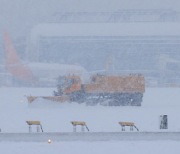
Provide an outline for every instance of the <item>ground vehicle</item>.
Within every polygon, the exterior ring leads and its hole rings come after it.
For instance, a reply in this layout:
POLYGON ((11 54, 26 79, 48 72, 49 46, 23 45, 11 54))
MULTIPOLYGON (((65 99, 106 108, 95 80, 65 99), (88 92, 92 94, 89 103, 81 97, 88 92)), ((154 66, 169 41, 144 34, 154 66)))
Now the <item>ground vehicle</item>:
MULTIPOLYGON (((144 77, 141 75, 130 75, 118 76, 110 75, 112 76, 104 75, 97 75, 99 74, 92 76, 91 79, 90 83, 86 84, 82 84, 80 77, 75 75, 67 76, 63 76, 59 77, 58 82, 58 92, 54 91, 54 96, 50 96, 42 97, 42 98, 61 102, 66 101, 82 103, 85 102, 89 105, 94 105, 100 103, 98 104, 113 106, 127 105, 134 106, 140 106, 142 101, 143 95, 145 91, 145 84, 144 77)), ((37 97, 29 96, 27 97, 29 102, 33 102, 37 97)))

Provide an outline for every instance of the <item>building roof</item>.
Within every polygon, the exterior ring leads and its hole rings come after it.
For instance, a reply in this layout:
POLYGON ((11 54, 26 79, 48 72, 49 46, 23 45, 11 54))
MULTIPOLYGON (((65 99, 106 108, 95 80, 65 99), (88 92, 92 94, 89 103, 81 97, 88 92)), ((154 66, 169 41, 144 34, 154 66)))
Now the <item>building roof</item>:
POLYGON ((62 23, 56 24, 58 23, 52 23, 40 24, 34 27, 31 32, 31 38, 35 38, 39 36, 176 36, 180 35, 180 23, 176 22, 177 23, 153 23, 149 22, 143 23, 144 22, 140 23, 62 23))

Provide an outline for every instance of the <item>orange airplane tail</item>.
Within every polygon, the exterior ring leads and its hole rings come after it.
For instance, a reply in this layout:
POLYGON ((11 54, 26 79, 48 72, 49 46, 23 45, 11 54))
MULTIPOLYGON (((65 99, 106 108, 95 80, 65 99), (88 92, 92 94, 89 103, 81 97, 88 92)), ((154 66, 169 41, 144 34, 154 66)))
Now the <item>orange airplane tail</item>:
POLYGON ((31 71, 27 66, 23 64, 18 56, 16 51, 14 47, 10 37, 8 33, 6 32, 4 32, 3 36, 4 40, 5 52, 5 59, 6 57, 5 65, 8 71, 14 76, 19 79, 29 81, 33 81, 34 79, 34 77, 31 71))

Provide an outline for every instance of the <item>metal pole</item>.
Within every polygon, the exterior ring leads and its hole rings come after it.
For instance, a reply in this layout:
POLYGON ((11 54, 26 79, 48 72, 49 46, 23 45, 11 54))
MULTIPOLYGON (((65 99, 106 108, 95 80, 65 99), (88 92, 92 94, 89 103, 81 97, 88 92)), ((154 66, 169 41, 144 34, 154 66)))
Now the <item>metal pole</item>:
POLYGON ((29 133, 33 132, 32 131, 31 125, 29 125, 29 133))
POLYGON ((84 131, 84 125, 82 125, 81 130, 83 133, 84 131))

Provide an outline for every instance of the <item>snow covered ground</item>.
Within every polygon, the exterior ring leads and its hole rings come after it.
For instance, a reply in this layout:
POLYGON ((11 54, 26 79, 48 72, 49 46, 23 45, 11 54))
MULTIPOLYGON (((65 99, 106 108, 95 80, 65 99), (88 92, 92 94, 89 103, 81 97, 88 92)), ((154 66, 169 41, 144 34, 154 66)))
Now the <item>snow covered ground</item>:
POLYGON ((25 95, 52 95, 52 91, 56 89, 54 88, 0 88, 0 127, 3 132, 28 132, 28 128, 25 122, 27 120, 40 120, 42 123, 45 132, 72 132, 72 125, 69 123, 74 120, 85 121, 87 124, 91 132, 114 132, 121 131, 121 128, 118 123, 120 121, 133 121, 139 129, 141 131, 159 131, 159 116, 163 114, 168 114, 168 119, 169 129, 165 131, 180 131, 180 123, 178 123, 178 119, 180 119, 179 109, 180 105, 180 88, 147 88, 145 93, 141 107, 133 107, 129 106, 119 107, 95 106, 87 106, 84 104, 80 105, 76 103, 68 104, 69 103, 60 104, 39 99, 32 104, 28 104, 25 95))
MULTIPOLYGON (((28 127, 25 121, 28 120, 41 120, 43 128, 45 132, 72 132, 72 126, 69 121, 78 120, 86 121, 86 122, 91 132, 120 132, 121 128, 118 123, 120 121, 130 121, 134 122, 141 132, 162 132, 159 128, 159 115, 168 114, 168 129, 162 131, 165 132, 180 132, 180 125, 179 121, 180 117, 179 110, 180 104, 180 88, 147 88, 143 100, 141 107, 132 107, 128 106, 124 107, 90 106, 75 104, 77 103, 67 104, 69 103, 62 104, 52 103, 39 99, 33 104, 28 104, 24 95, 52 95, 52 91, 56 88, 14 88, 0 87, 0 127, 3 133, 24 133, 28 132, 28 127)), ((86 142, 79 141, 57 142, 55 141, 50 144, 46 141, 42 142, 0 142, 0 152, 7 153, 27 153, 25 154, 34 153, 77 153, 122 153, 120 152, 129 153, 169 153, 178 153, 180 150, 180 145, 179 141, 173 140, 155 140, 151 141, 147 140, 131 141, 132 140, 120 141, 114 141, 111 140, 107 141, 84 141, 86 142)), ((125 130, 129 131, 129 127, 125 130)))
POLYGON ((178 154, 180 150, 180 144, 179 142, 171 141, 138 141, 140 142, 126 141, 114 142, 110 141, 112 142, 51 142, 53 143, 49 144, 46 142, 42 142, 38 143, 34 142, 15 142, 17 143, 11 142, 1 142, 0 145, 0 152, 6 154, 13 154, 11 153, 20 154, 72 154, 122 154, 120 153, 127 154, 168 154, 172 153, 174 154, 178 154))

